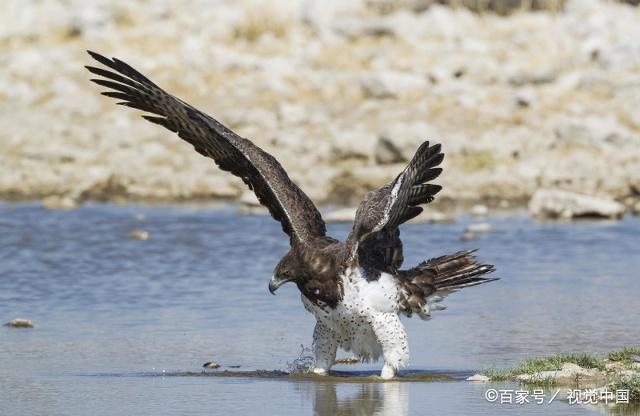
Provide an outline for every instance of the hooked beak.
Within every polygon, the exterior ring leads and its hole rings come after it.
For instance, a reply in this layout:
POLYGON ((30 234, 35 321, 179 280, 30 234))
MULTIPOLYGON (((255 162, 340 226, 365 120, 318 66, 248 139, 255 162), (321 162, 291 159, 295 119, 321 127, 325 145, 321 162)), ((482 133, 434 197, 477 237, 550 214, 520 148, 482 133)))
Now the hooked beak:
POLYGON ((276 290, 281 286, 286 283, 293 280, 293 278, 285 279, 280 279, 275 276, 273 276, 269 283, 268 287, 271 294, 275 295, 276 290))

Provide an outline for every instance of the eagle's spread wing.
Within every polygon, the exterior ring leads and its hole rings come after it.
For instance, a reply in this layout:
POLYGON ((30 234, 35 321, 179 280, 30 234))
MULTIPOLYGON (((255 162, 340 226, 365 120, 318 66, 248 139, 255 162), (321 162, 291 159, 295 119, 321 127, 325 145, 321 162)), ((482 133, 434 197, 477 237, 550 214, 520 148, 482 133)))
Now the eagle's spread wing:
POLYGON ((143 75, 127 64, 115 58, 109 59, 96 53, 88 51, 95 60, 112 70, 88 66, 87 70, 103 78, 91 80, 97 84, 111 89, 101 94, 121 100, 118 104, 124 105, 157 115, 155 116, 144 115, 143 118, 160 125, 178 134, 180 138, 193 145, 196 151, 205 156, 212 158, 221 169, 241 178, 255 193, 261 204, 267 207, 273 217, 281 223, 284 231, 293 239, 304 242, 326 234, 326 227, 321 215, 313 203, 298 186, 292 182, 285 171, 275 158, 248 140, 239 136, 216 120, 163 90, 143 75))
POLYGON ((443 171, 438 166, 444 158, 440 144, 431 145, 425 141, 419 148, 407 167, 390 183, 368 194, 361 203, 357 211, 352 231, 347 240, 347 265, 358 264, 370 270, 366 272, 376 271, 395 272, 400 266, 403 260, 398 226, 420 214, 423 210, 419 205, 431 202, 435 194, 442 189, 439 185, 425 183, 436 178, 443 171))

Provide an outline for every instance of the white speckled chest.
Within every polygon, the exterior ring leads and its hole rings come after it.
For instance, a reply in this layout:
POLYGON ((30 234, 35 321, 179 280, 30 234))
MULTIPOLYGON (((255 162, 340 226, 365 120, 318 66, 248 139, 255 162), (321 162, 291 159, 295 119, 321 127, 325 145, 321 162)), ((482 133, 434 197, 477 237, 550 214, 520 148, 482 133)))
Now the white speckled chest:
POLYGON ((377 360, 383 352, 372 327, 374 320, 391 313, 397 316, 398 310, 398 288, 392 275, 383 273, 378 280, 370 282, 363 278, 360 272, 356 272, 342 278, 344 294, 342 299, 334 309, 324 305, 316 305, 302 295, 302 300, 306 309, 315 315, 316 319, 334 332, 338 345, 346 351, 352 351, 362 357, 365 361, 370 359, 377 360))

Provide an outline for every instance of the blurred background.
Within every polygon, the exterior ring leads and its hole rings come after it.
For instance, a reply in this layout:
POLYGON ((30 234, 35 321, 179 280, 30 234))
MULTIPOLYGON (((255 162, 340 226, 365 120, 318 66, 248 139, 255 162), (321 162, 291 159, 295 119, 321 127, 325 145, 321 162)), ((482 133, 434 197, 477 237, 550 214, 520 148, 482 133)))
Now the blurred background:
MULTIPOLYGON (((443 210, 479 202, 504 208, 525 206, 537 190, 565 190, 609 199, 605 214, 640 211, 640 12, 634 1, 576 0, 484 0, 238 1, 158 1, 4 0, 0 23, 0 196, 5 199, 43 198, 48 207, 73 207, 87 200, 126 201, 166 201, 216 199, 256 202, 241 181, 222 171, 167 131, 146 122, 101 95, 83 66, 91 63, 86 48, 125 60, 170 92, 204 110, 276 156, 299 185, 319 204, 355 205, 365 192, 392 178, 424 139, 442 142, 447 155, 439 203, 443 210)), ((565 205, 577 203, 565 194, 558 215, 572 216, 565 205)), ((554 194, 545 199, 547 206, 560 198, 554 194)))

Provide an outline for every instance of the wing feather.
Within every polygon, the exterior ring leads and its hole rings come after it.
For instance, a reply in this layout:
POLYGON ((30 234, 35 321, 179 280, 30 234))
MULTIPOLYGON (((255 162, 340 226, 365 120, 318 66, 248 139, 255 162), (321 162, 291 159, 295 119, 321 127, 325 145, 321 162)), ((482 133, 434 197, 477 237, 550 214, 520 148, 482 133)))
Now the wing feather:
POLYGON ((108 89, 103 95, 121 100, 118 104, 144 111, 153 115, 142 115, 146 120, 165 127, 193 146, 198 153, 213 159, 220 168, 241 178, 256 195, 261 204, 267 207, 273 217, 280 222, 284 231, 293 240, 307 242, 326 235, 326 227, 319 212, 313 203, 298 186, 292 182, 285 171, 275 158, 248 140, 239 136, 213 118, 163 90, 142 74, 126 63, 116 58, 110 59, 94 52, 87 51, 93 58, 108 69, 89 66, 85 67, 93 74, 102 77, 90 80, 108 89))
POLYGON ((438 178, 443 169, 437 167, 443 161, 444 155, 441 151, 441 144, 436 144, 431 146, 428 141, 420 146, 413 158, 404 170, 390 183, 367 195, 361 203, 357 211, 353 228, 347 240, 347 254, 344 265, 348 267, 356 264, 367 268, 367 262, 374 270, 366 270, 368 274, 376 274, 381 271, 392 272, 396 271, 400 266, 399 262, 386 261, 381 265, 379 259, 402 258, 402 246, 399 236, 398 226, 403 223, 419 215, 423 211, 419 205, 429 203, 442 188, 437 184, 423 183, 438 178), (394 248, 400 252, 390 256, 383 254, 394 248))

